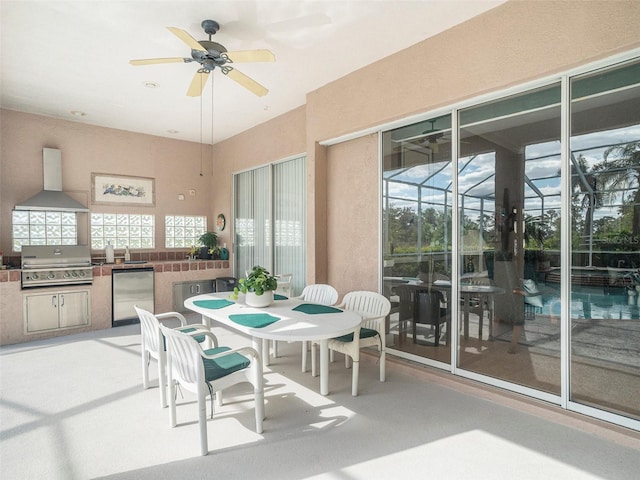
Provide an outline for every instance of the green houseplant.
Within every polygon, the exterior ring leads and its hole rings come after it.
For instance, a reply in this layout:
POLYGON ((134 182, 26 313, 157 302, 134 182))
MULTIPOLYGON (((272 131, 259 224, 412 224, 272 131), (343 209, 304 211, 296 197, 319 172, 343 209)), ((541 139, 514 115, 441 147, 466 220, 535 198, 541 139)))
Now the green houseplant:
POLYGON ((205 259, 209 259, 216 255, 219 251, 217 246, 218 242, 218 238, 216 233, 210 231, 202 234, 198 239, 199 244, 204 245, 200 250, 200 258, 205 259))
POLYGON ((246 304, 252 306, 261 307, 270 305, 273 301, 273 293, 277 287, 277 278, 263 267, 259 266, 254 266, 245 279, 239 279, 238 289, 246 295, 246 304))

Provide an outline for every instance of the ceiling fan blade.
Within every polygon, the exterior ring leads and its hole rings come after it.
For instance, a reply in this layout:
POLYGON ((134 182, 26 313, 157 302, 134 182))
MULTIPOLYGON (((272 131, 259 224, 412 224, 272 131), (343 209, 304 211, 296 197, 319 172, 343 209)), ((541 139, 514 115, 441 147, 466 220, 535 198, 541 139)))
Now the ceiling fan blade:
POLYGON ((227 66, 221 67, 221 69, 225 75, 226 75, 258 96, 262 97, 268 93, 268 89, 261 85, 257 82, 246 75, 242 73, 237 70, 227 66))
POLYGON ((257 50, 249 50, 229 52, 225 52, 222 56, 226 55, 231 61, 235 63, 252 62, 275 62, 275 56, 271 51, 264 49, 259 49, 257 50))
POLYGON ((187 61, 191 61, 191 59, 187 59, 180 57, 172 57, 170 58, 162 58, 146 59, 142 59, 130 60, 129 63, 135 66, 155 64, 170 63, 186 63, 187 61))
POLYGON ((198 70, 194 76, 187 92, 187 96, 194 97, 201 96, 203 90, 206 83, 208 79, 209 72, 202 70, 198 70))
POLYGON ((201 51, 206 53, 207 51, 200 43, 193 38, 190 34, 183 30, 175 27, 167 27, 167 29, 175 35, 185 43, 192 49, 201 51))

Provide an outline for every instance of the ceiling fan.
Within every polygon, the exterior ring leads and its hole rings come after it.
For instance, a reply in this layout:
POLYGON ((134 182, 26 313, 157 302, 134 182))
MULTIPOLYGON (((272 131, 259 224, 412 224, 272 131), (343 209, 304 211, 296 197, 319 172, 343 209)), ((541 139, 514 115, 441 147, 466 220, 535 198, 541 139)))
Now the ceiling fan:
POLYGON ((435 153, 439 153, 439 140, 446 141, 449 139, 445 138, 445 133, 440 130, 434 127, 437 120, 431 120, 427 121, 432 124, 429 129, 422 132, 417 143, 421 145, 431 149, 435 153))
MULTIPOLYGON (((435 153, 439 153, 439 144, 444 144, 451 143, 451 128, 447 127, 443 129, 436 129, 435 126, 437 120, 428 120, 431 125, 429 129, 422 132, 417 143, 430 149, 435 153)), ((463 140, 459 140, 459 144, 470 143, 463 140)))
POLYGON ((264 49, 229 52, 224 46, 218 43, 211 41, 211 37, 219 30, 220 26, 215 20, 204 20, 201 24, 205 33, 209 35, 209 40, 196 41, 190 34, 183 30, 175 27, 166 28, 191 48, 191 58, 178 57, 131 60, 130 64, 136 66, 166 63, 189 63, 195 61, 201 65, 194 76, 187 92, 187 96, 196 97, 201 95, 209 74, 217 67, 227 76, 258 96, 263 96, 268 93, 268 89, 228 64, 234 63, 251 62, 275 62, 275 56, 271 51, 264 49))

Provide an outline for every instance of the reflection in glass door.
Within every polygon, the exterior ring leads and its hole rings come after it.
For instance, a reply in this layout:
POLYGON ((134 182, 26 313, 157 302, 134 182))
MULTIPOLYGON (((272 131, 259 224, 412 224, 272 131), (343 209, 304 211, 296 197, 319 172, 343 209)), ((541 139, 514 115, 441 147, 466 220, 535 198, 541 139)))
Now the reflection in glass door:
POLYGON ((446 115, 383 133, 383 224, 384 266, 383 293, 391 300, 392 309, 388 331, 387 347, 411 355, 449 364, 451 355, 451 322, 450 301, 451 269, 451 206, 452 202, 451 129, 451 115, 446 115))
POLYGON ((570 322, 571 334, 570 365, 570 401, 638 419, 640 415, 640 301, 640 188, 640 62, 573 79, 571 86, 571 179, 572 193, 571 286, 570 322))
POLYGON ((387 345, 394 354, 549 401, 573 410, 637 429, 640 422, 640 162, 640 62, 637 58, 539 87, 451 112, 458 116, 442 115, 382 133, 383 172, 382 181, 384 292, 393 304, 387 345), (457 152, 454 172, 451 158, 457 152))
POLYGON ((458 161, 459 259, 460 324, 458 366, 465 370, 554 394, 560 395, 560 287, 550 274, 559 270, 562 259, 559 254, 560 238, 560 176, 561 158, 560 135, 560 85, 557 84, 463 110, 459 112, 460 138, 458 161))

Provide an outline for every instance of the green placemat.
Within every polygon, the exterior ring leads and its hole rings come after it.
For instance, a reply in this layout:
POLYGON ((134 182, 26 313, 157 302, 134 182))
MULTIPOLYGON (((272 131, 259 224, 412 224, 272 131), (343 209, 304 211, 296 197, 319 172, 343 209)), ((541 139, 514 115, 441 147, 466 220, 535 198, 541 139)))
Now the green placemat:
POLYGON ((304 303, 292 309, 295 311, 299 311, 308 314, 316 314, 335 313, 339 313, 343 311, 339 309, 334 307, 324 305, 316 304, 304 303))
POLYGON ((229 319, 240 325, 253 328, 262 328, 271 324, 279 320, 279 318, 265 313, 258 313, 256 314, 235 314, 229 315, 229 319))
POLYGON ((274 294, 274 300, 286 300, 289 298, 285 296, 280 294, 274 294))
POLYGON ((197 306, 210 309, 219 309, 234 304, 234 302, 224 299, 213 299, 211 300, 199 300, 192 302, 197 306))

